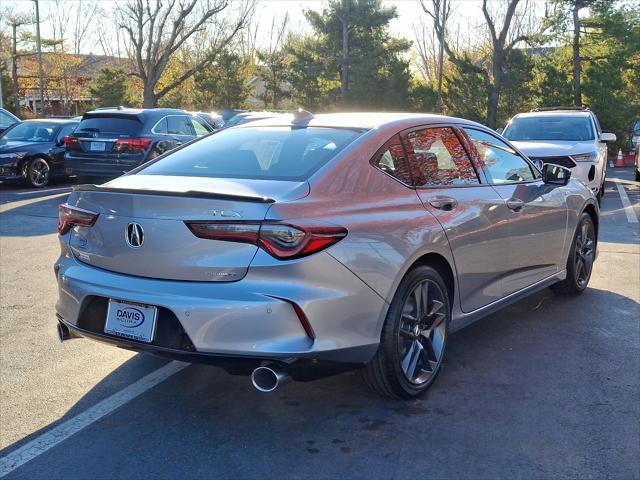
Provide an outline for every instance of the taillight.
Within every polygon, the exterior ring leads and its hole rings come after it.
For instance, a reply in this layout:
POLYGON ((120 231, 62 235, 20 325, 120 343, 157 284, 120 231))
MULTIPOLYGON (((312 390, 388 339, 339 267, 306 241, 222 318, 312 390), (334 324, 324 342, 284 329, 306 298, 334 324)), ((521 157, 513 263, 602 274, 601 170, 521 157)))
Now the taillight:
POLYGON ((258 223, 193 221, 185 223, 195 236, 202 238, 254 244, 262 248, 275 258, 282 259, 292 259, 307 256, 322 250, 338 242, 347 235, 347 231, 344 227, 319 225, 309 225, 305 226, 274 222, 264 222, 258 223))
POLYGON ((86 210, 75 207, 72 207, 66 204, 60 204, 59 209, 58 233, 62 235, 66 233, 74 226, 85 226, 89 227, 94 225, 99 215, 99 214, 86 210))
POLYGON ((152 140, 148 138, 121 138, 117 139, 115 143, 116 149, 123 150, 129 149, 130 150, 143 150, 147 148, 152 142, 152 140))
POLYGON ((66 148, 72 148, 80 146, 80 142, 79 138, 72 136, 68 135, 64 137, 64 144, 66 148))

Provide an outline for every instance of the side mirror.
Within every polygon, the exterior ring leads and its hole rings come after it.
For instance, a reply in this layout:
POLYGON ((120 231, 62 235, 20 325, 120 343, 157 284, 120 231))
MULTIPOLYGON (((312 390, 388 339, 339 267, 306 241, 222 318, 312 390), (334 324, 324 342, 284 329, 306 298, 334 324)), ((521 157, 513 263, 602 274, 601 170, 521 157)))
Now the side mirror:
POLYGON ((496 131, 498 134, 502 134, 504 130, 504 128, 502 127, 500 127, 496 129, 496 131))
POLYGON ((607 132, 603 132, 600 136, 600 141, 605 142, 614 142, 617 140, 617 136, 613 133, 607 132))
POLYGON ((565 167, 559 165, 555 165, 550 163, 545 163, 542 168, 542 178, 544 183, 554 185, 567 185, 571 176, 571 170, 565 167))

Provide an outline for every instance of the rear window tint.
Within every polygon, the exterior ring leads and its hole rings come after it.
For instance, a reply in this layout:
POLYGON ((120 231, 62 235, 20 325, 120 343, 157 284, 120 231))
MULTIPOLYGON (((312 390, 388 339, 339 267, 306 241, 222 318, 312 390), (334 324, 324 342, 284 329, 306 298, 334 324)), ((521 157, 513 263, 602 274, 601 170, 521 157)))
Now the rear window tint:
POLYGON ((293 180, 298 181, 306 179, 362 133, 357 130, 313 127, 297 129, 289 127, 258 127, 223 130, 174 152, 142 169, 139 173, 153 175, 165 175, 278 180, 293 180))
POLYGON ((121 136, 138 134, 142 128, 142 124, 138 121, 132 118, 112 117, 90 117, 82 120, 76 130, 76 134, 81 136, 89 132, 96 133, 100 136, 107 134, 121 136))

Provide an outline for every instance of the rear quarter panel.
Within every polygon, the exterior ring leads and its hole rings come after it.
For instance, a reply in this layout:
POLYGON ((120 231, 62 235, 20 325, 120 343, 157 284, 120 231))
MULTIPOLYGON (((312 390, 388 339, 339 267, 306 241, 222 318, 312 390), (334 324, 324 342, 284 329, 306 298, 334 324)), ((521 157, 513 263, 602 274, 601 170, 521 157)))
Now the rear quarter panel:
MULTIPOLYGON (((310 195, 293 203, 276 203, 267 214, 269 219, 314 219, 346 227, 349 233, 346 238, 326 251, 349 269, 388 303, 392 300, 399 283, 412 264, 424 254, 436 253, 444 257, 453 268, 452 256, 445 234, 437 220, 424 208, 414 189, 406 186, 371 165, 370 160, 377 151, 396 131, 386 132, 370 132, 344 151, 326 167, 310 179, 310 195)), ((387 309, 378 318, 377 327, 379 332, 387 309)))

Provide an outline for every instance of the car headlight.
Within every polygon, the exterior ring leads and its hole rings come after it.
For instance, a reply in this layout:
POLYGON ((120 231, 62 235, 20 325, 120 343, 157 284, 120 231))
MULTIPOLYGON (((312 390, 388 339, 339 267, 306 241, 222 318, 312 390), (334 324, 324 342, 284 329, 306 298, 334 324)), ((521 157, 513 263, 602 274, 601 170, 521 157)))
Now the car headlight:
POLYGON ((597 152, 591 152, 589 153, 582 154, 576 155, 571 155, 571 157, 574 161, 579 162, 592 162, 596 160, 597 156, 597 152))
POLYGON ((9 159, 11 158, 20 159, 28 155, 28 152, 12 152, 10 153, 0 154, 0 158, 3 159, 9 159))

